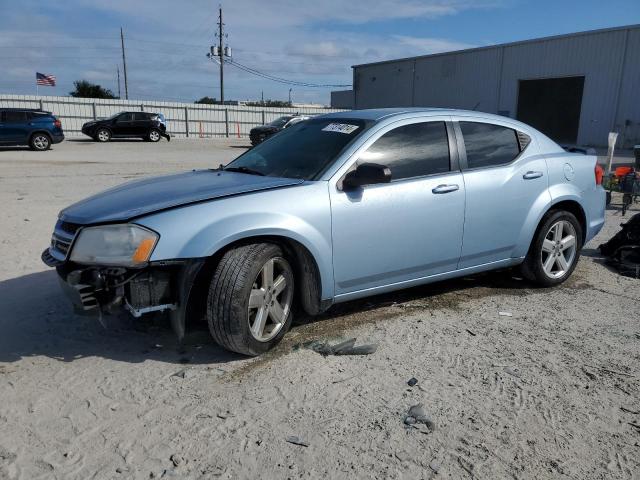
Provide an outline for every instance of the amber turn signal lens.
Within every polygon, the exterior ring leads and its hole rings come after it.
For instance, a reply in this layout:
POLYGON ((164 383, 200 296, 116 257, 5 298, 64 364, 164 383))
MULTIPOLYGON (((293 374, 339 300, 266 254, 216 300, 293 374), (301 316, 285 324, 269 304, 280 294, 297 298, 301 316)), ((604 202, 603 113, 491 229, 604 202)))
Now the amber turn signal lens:
POLYGON ((141 263, 146 262, 149 258, 152 251, 155 245, 155 239, 151 238, 145 238, 140 244, 134 253, 132 259, 134 263, 141 263))

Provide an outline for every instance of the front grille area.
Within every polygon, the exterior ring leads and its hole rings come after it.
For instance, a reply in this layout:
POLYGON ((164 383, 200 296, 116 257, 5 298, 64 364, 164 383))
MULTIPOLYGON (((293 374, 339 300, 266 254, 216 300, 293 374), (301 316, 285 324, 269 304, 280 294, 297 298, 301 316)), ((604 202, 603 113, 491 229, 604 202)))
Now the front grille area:
POLYGON ((75 234, 80 227, 81 225, 76 224, 62 221, 60 220, 59 219, 56 225, 56 230, 60 230, 71 235, 75 235, 75 234))
POLYGON ((54 232, 51 239, 51 245, 49 250, 52 257, 59 261, 64 261, 67 257, 74 238, 81 226, 76 224, 66 222, 59 220, 56 224, 54 232))
POLYGON ((58 236, 54 233, 51 240, 51 249, 57 252, 66 259, 67 254, 68 254, 72 239, 70 240, 58 236))

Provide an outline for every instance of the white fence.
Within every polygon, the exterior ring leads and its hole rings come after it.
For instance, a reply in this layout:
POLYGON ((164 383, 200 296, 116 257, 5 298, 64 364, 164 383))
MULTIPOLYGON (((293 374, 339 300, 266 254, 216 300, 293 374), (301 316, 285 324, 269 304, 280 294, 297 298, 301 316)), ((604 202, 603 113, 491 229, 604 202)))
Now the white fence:
POLYGON ((222 105, 210 105, 187 103, 126 100, 110 100, 47 96, 0 95, 0 108, 38 108, 54 113, 62 122, 64 131, 66 136, 80 136, 82 124, 89 121, 108 117, 120 111, 143 111, 163 113, 167 121, 167 130, 173 137, 246 137, 252 127, 269 122, 282 115, 296 113, 315 115, 339 111, 338 109, 320 108, 275 108, 222 105))

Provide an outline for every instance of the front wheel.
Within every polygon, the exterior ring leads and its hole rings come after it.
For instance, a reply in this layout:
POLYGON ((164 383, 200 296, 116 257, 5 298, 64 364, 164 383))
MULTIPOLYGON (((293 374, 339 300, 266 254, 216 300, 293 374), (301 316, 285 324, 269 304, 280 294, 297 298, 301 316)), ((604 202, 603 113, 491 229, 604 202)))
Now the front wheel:
POLYGON ((108 142, 111 138, 111 133, 108 129, 104 128, 101 128, 96 132, 95 139, 100 142, 108 142))
POLYGON ((291 325, 294 288, 294 278, 291 266, 278 245, 265 243, 240 246, 227 252, 220 261, 213 276, 207 302, 207 318, 210 332, 215 341, 226 349, 246 355, 256 356, 274 347, 283 337, 291 325))
POLYGON ((565 281, 571 275, 577 264, 582 246, 582 227, 574 215, 566 211, 551 211, 545 215, 536 233, 522 267, 522 272, 526 279, 545 287, 555 286, 565 281))

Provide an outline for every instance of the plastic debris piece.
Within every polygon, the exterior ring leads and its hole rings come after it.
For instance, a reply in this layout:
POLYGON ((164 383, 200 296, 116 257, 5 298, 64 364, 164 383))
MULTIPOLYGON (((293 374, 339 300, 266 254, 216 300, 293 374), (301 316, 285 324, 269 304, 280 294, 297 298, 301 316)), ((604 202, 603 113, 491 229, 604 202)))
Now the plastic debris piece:
POLYGON ((301 439, 297 436, 288 436, 286 439, 287 442, 290 443, 301 446, 305 447, 309 447, 309 443, 301 439))

